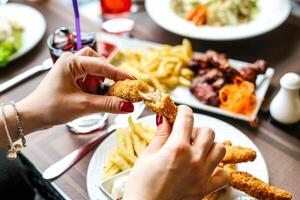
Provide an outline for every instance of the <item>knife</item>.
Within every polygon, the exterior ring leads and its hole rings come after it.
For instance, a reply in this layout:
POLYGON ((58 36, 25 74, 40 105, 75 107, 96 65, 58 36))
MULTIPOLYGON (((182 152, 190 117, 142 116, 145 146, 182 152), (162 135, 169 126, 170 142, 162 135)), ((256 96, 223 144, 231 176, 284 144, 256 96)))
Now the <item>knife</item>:
POLYGON ((61 175, 69 169, 91 150, 100 143, 108 136, 116 130, 116 128, 124 127, 128 126, 128 119, 129 115, 131 115, 133 120, 137 120, 138 118, 142 113, 145 107, 146 106, 142 103, 135 103, 135 111, 131 114, 119 114, 114 120, 113 124, 104 131, 105 132, 100 134, 102 135, 96 136, 92 139, 86 144, 75 150, 60 160, 53 164, 45 170, 43 174, 43 178, 48 180, 52 180, 56 178, 61 175))
POLYGON ((12 88, 29 78, 33 76, 42 72, 47 71, 52 68, 53 64, 52 60, 50 58, 48 59, 47 59, 40 65, 33 67, 26 71, 18 75, 7 81, 0 84, 0 94, 2 94, 6 91, 12 88))

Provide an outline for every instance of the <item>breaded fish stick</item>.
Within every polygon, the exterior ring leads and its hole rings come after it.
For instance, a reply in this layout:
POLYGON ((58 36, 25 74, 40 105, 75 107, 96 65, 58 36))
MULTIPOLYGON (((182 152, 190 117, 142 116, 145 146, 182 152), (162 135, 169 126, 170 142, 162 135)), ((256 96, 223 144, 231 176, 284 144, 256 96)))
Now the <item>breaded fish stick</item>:
POLYGON ((225 157, 223 158, 222 163, 225 164, 231 164, 245 162, 254 161, 256 158, 256 152, 253 150, 249 148, 238 146, 233 146, 225 145, 226 151, 225 157))
POLYGON ((246 172, 241 172, 225 166, 222 167, 231 174, 231 186, 237 189, 246 193, 251 196, 261 200, 291 200, 292 198, 292 194, 287 191, 278 188, 273 186, 271 186, 257 178, 246 172))
POLYGON ((131 102, 135 102, 144 101, 147 108, 161 115, 166 117, 170 123, 174 123, 177 113, 177 107, 173 101, 168 94, 162 93, 143 82, 139 80, 125 80, 123 81, 119 81, 115 83, 109 88, 108 95, 112 96, 116 96, 127 100, 131 102))

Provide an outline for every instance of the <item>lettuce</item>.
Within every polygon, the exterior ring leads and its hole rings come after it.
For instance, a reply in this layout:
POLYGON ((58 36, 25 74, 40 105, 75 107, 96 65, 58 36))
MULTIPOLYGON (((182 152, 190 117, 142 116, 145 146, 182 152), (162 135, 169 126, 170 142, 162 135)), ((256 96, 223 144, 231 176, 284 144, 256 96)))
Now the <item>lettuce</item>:
POLYGON ((13 33, 13 38, 15 38, 11 41, 1 41, 0 44, 0 68, 3 67, 5 67, 8 63, 11 56, 19 50, 22 46, 22 31, 17 31, 13 33))

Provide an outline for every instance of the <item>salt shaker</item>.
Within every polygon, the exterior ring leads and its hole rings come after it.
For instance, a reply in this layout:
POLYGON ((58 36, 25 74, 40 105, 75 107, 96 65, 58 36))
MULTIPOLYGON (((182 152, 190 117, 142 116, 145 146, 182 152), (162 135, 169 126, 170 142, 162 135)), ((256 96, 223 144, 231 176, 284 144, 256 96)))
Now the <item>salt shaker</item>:
POLYGON ((271 103, 270 108, 270 113, 273 118, 277 121, 283 124, 292 124, 298 122, 300 119, 300 98, 299 94, 300 86, 300 76, 296 73, 286 73, 285 75, 281 77, 280 82, 281 87, 278 93, 274 98, 271 103))

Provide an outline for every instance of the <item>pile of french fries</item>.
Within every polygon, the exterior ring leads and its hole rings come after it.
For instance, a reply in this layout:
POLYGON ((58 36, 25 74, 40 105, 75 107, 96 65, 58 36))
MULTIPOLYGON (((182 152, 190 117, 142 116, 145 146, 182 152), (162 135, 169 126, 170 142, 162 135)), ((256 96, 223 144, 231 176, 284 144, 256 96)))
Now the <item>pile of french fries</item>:
POLYGON ((162 92, 166 92, 175 88, 176 86, 181 85, 189 87, 191 85, 192 79, 194 76, 194 72, 187 67, 193 56, 193 52, 191 44, 189 40, 184 39, 181 45, 173 46, 168 45, 164 45, 157 47, 152 47, 145 50, 136 50, 126 49, 122 51, 117 52, 115 56, 111 59, 111 63, 129 73, 139 79, 147 83, 162 92))
POLYGON ((118 173, 126 170, 132 168, 132 167, 137 159, 152 140, 157 130, 140 122, 134 123, 130 116, 128 119, 129 128, 117 128, 116 132, 118 140, 117 148, 109 153, 109 158, 107 162, 104 167, 104 175, 103 179, 108 178, 118 173))

